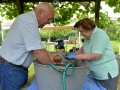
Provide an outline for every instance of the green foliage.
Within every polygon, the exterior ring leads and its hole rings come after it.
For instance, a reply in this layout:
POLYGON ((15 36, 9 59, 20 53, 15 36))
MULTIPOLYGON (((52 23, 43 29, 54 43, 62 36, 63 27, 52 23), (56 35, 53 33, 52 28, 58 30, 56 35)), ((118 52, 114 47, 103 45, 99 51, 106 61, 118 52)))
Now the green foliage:
MULTIPOLYGON (((82 18, 90 16, 88 14, 88 13, 90 14, 94 14, 95 10, 95 3, 93 2, 88 3, 90 2, 60 2, 58 6, 56 6, 52 3, 50 4, 54 7, 55 11, 55 18, 53 22, 55 26, 56 25, 61 26, 69 24, 70 22, 75 20, 78 19, 78 20, 82 18), (74 16, 76 17, 73 17, 74 16)), ((0 5, 1 6, 0 11, 1 11, 1 15, 2 17, 6 17, 8 19, 13 19, 13 18, 18 16, 19 15, 17 7, 15 3, 4 3, 0 5)), ((105 1, 108 5, 112 7, 114 6, 115 8, 114 10, 118 9, 118 10, 114 12, 120 12, 120 3, 119 5, 120 0, 105 0, 105 1)), ((33 10, 33 8, 39 3, 37 2, 35 3, 24 3, 23 8, 25 13, 26 12, 33 10)))
POLYGON ((7 35, 8 31, 8 29, 6 29, 2 32, 4 33, 4 37, 7 35))
MULTIPOLYGON (((105 3, 109 5, 110 7, 114 7, 114 13, 120 13, 120 0, 105 0, 105 3)), ((120 21, 120 20, 119 19, 119 21, 120 21)))
POLYGON ((120 0, 105 0, 105 3, 109 5, 111 7, 112 7, 116 5, 120 2, 120 0))
POLYGON ((38 3, 24 3, 24 13, 30 11, 32 11, 35 7, 35 5, 36 7, 38 3))
POLYGON ((41 30, 40 33, 40 37, 42 40, 43 41, 47 41, 47 40, 49 37, 49 33, 50 31, 45 30, 47 31, 41 30))
MULTIPOLYGON (((114 7, 114 13, 120 13, 120 0, 105 0, 105 3, 109 5, 110 7, 114 7)), ((119 42, 120 40, 120 27, 117 26, 116 28, 116 25, 114 25, 115 29, 116 29, 116 33, 115 33, 112 35, 112 32, 111 35, 112 36, 114 36, 116 37, 119 42), (115 34, 116 34, 116 35, 115 35, 115 34)), ((118 19, 119 23, 120 21, 120 16, 118 19)))
POLYGON ((55 12, 56 12, 55 14, 55 18, 53 22, 54 25, 57 26, 61 26, 66 25, 70 23, 72 18, 73 18, 74 14, 77 13, 78 10, 81 12, 84 10, 80 11, 82 9, 78 8, 80 7, 80 3, 66 2, 61 2, 58 7, 55 7, 55 12))
POLYGON ((113 24, 111 22, 113 21, 111 21, 109 16, 108 18, 107 12, 104 13, 100 12, 99 25, 100 28, 105 29, 109 27, 109 25, 113 24))
POLYGON ((2 22, 2 20, 0 20, 0 25, 2 22))
POLYGON ((118 19, 119 23, 120 21, 120 16, 118 19))
POLYGON ((0 42, 2 42, 2 34, 0 32, 0 42))
MULTIPOLYGON (((8 30, 6 29, 7 30, 3 30, 4 37, 4 39, 7 34, 8 30)), ((2 42, 2 31, 0 31, 0 42, 2 42)))
MULTIPOLYGON (((1 16, 6 18, 8 20, 13 20, 15 18, 19 15, 18 9, 15 3, 2 3, 4 4, 0 4, 0 8, 1 16)), ((27 12, 33 10, 34 7, 36 7, 34 6, 38 4, 35 3, 24 3, 23 8, 24 8, 24 12, 27 12)))
POLYGON ((47 41, 47 40, 49 37, 49 35, 52 41, 53 41, 57 39, 68 39, 68 37, 77 32, 71 29, 66 29, 68 30, 41 30, 40 33, 41 38, 43 41, 47 41))
POLYGON ((107 28, 106 31, 109 36, 111 40, 115 40, 120 41, 120 35, 119 37, 120 33, 120 28, 118 25, 114 26, 114 25, 112 26, 107 28))
MULTIPOLYGON (((62 26, 67 25, 72 22, 74 22, 83 18, 89 17, 90 18, 94 20, 95 18, 95 3, 93 2, 88 3, 90 2, 60 2, 58 6, 56 6, 52 3, 51 2, 51 6, 52 4, 55 10, 55 17, 52 22, 55 26, 62 26)), ((108 12, 101 12, 100 10, 100 15, 99 19, 100 19, 99 27, 105 30, 108 34, 112 40, 118 40, 120 36, 120 29, 115 22, 112 22, 108 16, 108 12)), ((17 7, 14 3, 4 3, 0 5, 1 9, 0 7, 1 16, 6 18, 7 19, 13 19, 17 17, 19 15, 17 7)), ((58 30, 52 30, 54 31, 50 31, 51 39, 60 38, 64 38, 68 37, 71 33, 75 33, 72 31, 63 30, 56 31, 58 30)), ((120 12, 120 0, 105 0, 106 3, 111 7, 115 6, 114 12, 117 13, 115 12, 120 12)), ((33 8, 39 3, 24 3, 23 8, 24 8, 24 12, 27 12, 33 10, 33 8)), ((47 40, 49 38, 48 34, 49 36, 49 31, 41 31, 41 36, 43 40, 47 40)), ((118 21, 120 21, 120 18, 118 18, 118 21)), ((102 7, 99 8, 102 9, 102 7)))
MULTIPOLYGON (((62 26, 67 25, 71 22, 73 22, 77 20, 78 20, 82 19, 80 18, 91 17, 88 15, 93 14, 94 16, 95 12, 95 3, 93 2, 88 3, 90 2, 85 3, 87 2, 60 2, 58 6, 55 6, 52 2, 51 5, 53 5, 55 12, 55 18, 54 18, 52 23, 56 26, 62 26)), ((17 7, 14 3, 4 3, 6 4, 2 4, 1 7, 0 12, 1 10, 1 16, 6 18, 7 19, 12 19, 18 16, 19 15, 17 7)), ((24 8, 24 12, 27 12, 33 10, 33 8, 38 4, 36 3, 24 3, 23 8, 24 8)), ((102 18, 102 15, 101 16, 102 18)))
POLYGON ((11 20, 18 16, 19 15, 18 10, 15 4, 13 3, 4 3, 0 5, 1 9, 0 7, 1 16, 6 18, 7 20, 11 20))

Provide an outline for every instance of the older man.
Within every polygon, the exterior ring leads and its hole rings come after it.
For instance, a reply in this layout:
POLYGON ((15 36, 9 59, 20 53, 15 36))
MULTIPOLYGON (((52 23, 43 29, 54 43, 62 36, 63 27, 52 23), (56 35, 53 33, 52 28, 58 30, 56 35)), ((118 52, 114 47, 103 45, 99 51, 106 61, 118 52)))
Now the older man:
POLYGON ((33 11, 22 14, 18 16, 10 28, 6 37, 1 47, 0 54, 1 55, 0 60, 0 88, 3 90, 20 90, 22 86, 26 83, 28 76, 28 68, 34 59, 34 57, 42 63, 43 64, 52 63, 56 64, 55 63, 53 60, 53 56, 55 55, 51 55, 48 51, 47 52, 44 48, 40 38, 39 29, 40 28, 44 27, 46 24, 50 24, 51 21, 54 16, 54 11, 52 7, 52 6, 45 2, 41 2, 43 3, 39 3, 38 5, 33 11))

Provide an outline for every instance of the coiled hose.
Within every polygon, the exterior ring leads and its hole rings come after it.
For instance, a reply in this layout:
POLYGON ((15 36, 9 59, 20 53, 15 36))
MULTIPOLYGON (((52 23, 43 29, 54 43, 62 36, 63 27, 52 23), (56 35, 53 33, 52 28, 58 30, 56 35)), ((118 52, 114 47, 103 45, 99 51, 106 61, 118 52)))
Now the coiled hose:
POLYGON ((70 63, 69 63, 63 68, 65 69, 61 69, 56 66, 53 64, 48 64, 46 65, 50 66, 62 74, 62 82, 63 90, 66 90, 66 81, 65 77, 68 76, 73 76, 75 73, 75 68, 74 64, 70 63), (69 66, 70 68, 72 65, 72 72, 70 74, 66 73, 66 72, 69 66))

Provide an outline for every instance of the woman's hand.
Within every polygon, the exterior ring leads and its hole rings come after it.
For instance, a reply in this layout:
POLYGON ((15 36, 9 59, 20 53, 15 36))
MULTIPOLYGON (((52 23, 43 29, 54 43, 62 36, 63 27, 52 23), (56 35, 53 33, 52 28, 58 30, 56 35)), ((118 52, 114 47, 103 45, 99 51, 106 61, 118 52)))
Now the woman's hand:
POLYGON ((73 52, 72 52, 68 54, 64 57, 64 58, 68 60, 76 60, 76 58, 77 54, 73 52))

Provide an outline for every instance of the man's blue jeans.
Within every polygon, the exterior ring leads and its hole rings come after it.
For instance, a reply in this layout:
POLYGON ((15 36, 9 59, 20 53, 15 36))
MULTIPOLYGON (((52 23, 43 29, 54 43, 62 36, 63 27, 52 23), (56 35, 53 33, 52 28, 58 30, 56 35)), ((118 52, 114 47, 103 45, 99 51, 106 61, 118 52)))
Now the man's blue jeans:
POLYGON ((19 90, 24 86, 27 81, 28 77, 28 69, 22 68, 19 67, 12 64, 7 63, 0 61, 0 90, 19 90))

